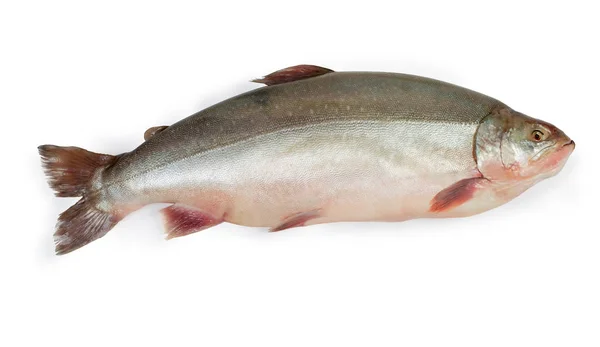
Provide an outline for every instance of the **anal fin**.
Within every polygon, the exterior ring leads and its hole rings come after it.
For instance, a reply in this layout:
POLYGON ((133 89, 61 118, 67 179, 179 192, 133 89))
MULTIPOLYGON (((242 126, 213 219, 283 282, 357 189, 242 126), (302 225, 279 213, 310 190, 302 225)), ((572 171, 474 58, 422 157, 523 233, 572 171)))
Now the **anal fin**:
POLYGON ((302 212, 294 214, 284 219, 282 223, 277 226, 270 229, 271 232, 276 232, 287 229, 302 226, 304 226, 306 222, 312 219, 316 218, 320 216, 321 209, 315 209, 306 212, 302 212))
POLYGON ((485 178, 481 177, 474 177, 461 180, 440 191, 430 202, 430 212, 446 212, 463 204, 472 198, 479 185, 484 182, 489 181, 485 178))
POLYGON ((211 215, 197 209, 179 204, 175 204, 160 210, 165 220, 165 226, 167 235, 167 239, 184 236, 200 231, 219 224, 224 220, 211 215))

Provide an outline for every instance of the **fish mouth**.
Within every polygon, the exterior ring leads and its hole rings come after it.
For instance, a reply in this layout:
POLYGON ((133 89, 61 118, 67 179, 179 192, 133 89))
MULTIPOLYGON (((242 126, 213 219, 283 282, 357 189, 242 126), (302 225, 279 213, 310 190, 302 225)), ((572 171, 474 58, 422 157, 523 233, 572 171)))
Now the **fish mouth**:
POLYGON ((543 148, 537 153, 532 157, 532 160, 537 160, 548 153, 553 151, 555 152, 559 152, 563 150, 567 147, 572 146, 572 149, 576 148, 575 147, 575 143, 572 139, 570 141, 564 144, 559 147, 555 145, 549 145, 543 148))
POLYGON ((560 145, 560 147, 554 147, 555 149, 553 152, 549 147, 545 152, 551 151, 544 166, 545 169, 549 171, 552 175, 556 174, 563 166, 566 162, 567 159, 573 151, 575 147, 575 142, 571 140, 564 144, 560 145))
POLYGON ((564 144, 561 148, 563 148, 567 146, 571 146, 572 145, 574 150, 575 146, 576 146, 574 141, 572 140, 571 139, 568 143, 564 144))

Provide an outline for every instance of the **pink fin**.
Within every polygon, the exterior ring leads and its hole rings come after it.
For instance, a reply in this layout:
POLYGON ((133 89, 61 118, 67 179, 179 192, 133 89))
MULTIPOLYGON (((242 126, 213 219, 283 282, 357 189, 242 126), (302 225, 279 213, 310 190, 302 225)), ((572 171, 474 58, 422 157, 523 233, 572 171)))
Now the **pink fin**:
POLYGON ((487 181, 487 179, 478 177, 461 180, 455 183, 441 191, 430 201, 430 212, 442 212, 450 210, 461 205, 472 198, 474 193, 478 187, 478 184, 483 181, 487 181))
POLYGON ((272 73, 268 75, 261 79, 256 79, 251 82, 262 83, 270 86, 271 85, 281 84, 300 80, 318 76, 332 72, 333 70, 317 66, 311 65, 296 65, 298 66, 289 67, 272 73))
POLYGON ((295 227, 304 226, 306 222, 312 219, 319 217, 321 210, 316 208, 315 210, 311 210, 306 212, 297 213, 292 215, 287 218, 279 225, 273 228, 271 228, 270 232, 277 232, 282 230, 291 228, 295 227))
POLYGON ((165 220, 167 239, 188 235, 222 223, 222 218, 217 218, 211 215, 196 209, 178 204, 175 204, 161 210, 161 211, 165 220))
POLYGON ((169 127, 167 126, 155 126, 157 127, 152 127, 146 130, 144 134, 144 140, 147 140, 155 135, 169 127))

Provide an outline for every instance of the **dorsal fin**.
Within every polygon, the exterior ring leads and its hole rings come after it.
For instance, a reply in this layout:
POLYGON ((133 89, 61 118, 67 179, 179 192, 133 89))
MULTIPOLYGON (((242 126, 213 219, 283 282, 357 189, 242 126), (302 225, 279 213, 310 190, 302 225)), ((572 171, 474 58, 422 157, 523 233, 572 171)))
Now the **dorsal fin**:
POLYGON ((329 69, 313 65, 298 65, 282 69, 265 76, 263 78, 254 80, 251 82, 263 83, 269 86, 272 85, 281 84, 300 80, 318 76, 329 73, 334 71, 329 69))
POLYGON ((144 134, 144 138, 145 142, 147 140, 158 133, 169 127, 167 126, 155 126, 157 127, 152 127, 146 130, 144 134))

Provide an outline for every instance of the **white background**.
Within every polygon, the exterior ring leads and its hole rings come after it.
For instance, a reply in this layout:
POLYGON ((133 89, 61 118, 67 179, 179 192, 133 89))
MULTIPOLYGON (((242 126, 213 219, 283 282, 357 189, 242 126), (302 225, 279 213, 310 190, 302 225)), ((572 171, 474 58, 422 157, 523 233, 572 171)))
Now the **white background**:
POLYGON ((268 2, 264 1, 150 2, 14 1, 0 4, 0 116, 2 120, 2 225, 0 299, 0 346, 460 346, 600 346, 600 230, 598 226, 599 99, 598 11, 589 2, 569 1, 560 5, 499 2, 494 3, 445 1, 332 3, 322 1, 268 2), (184 238, 164 242, 157 206, 147 207, 124 220, 104 238, 64 257, 53 256, 52 232, 57 215, 77 200, 55 198, 45 182, 36 149, 39 144, 74 145, 98 152, 115 154, 131 150, 142 142, 142 133, 150 126, 169 124, 226 98, 259 86, 246 81, 301 62, 339 70, 404 72, 441 79, 493 96, 522 112, 556 124, 577 142, 577 148, 560 175, 541 183, 507 205, 474 217, 450 220, 418 220, 401 223, 343 223, 302 228, 271 234, 263 230, 224 224, 184 238))

